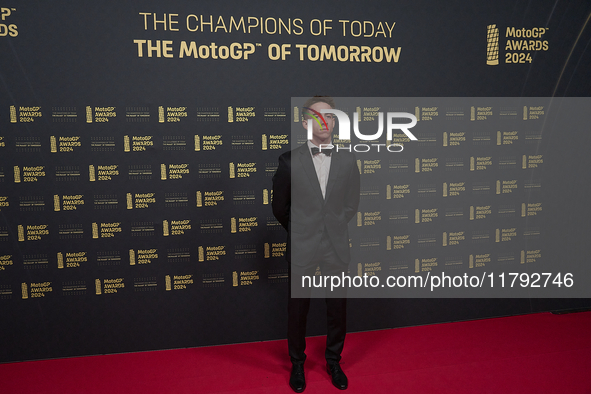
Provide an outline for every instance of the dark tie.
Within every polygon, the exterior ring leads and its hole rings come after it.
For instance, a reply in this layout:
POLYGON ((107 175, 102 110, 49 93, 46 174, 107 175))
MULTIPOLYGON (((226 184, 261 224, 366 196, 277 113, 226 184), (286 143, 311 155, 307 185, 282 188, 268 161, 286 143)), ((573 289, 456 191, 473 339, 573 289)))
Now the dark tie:
POLYGON ((312 147, 311 149, 312 155, 317 155, 315 154, 322 153, 326 155, 326 156, 330 156, 332 152, 332 148, 322 148, 321 150, 317 147, 312 147))

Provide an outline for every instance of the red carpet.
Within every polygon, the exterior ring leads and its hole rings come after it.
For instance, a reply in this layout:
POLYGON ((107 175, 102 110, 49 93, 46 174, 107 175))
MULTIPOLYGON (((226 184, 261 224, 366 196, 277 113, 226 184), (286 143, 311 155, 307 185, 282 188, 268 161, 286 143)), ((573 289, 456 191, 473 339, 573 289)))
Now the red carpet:
MULTIPOLYGON (((591 312, 561 315, 539 314, 348 334, 341 365, 349 377, 349 393, 591 393, 591 312)), ((286 353, 286 341, 276 341, 211 347, 4 364, 0 365, 0 394, 32 393, 73 394, 86 393, 160 393, 293 393, 288 385, 290 365, 286 353)), ((308 339, 308 359, 306 363, 307 393, 337 393, 324 369, 323 354, 324 336, 308 339)))

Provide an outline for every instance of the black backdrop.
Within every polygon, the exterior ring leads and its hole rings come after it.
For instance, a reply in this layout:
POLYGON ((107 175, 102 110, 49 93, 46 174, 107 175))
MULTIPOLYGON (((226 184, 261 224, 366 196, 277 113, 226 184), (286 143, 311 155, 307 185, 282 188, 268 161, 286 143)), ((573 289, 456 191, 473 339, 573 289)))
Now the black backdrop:
MULTIPOLYGON (((340 97, 587 97, 591 91, 589 5, 584 2, 544 1, 450 2, 424 1, 386 2, 300 2, 289 5, 239 2, 129 1, 33 3, 15 1, 2 5, 0 27, 0 200, 9 204, 0 207, 0 307, 2 318, 0 361, 8 361, 209 345, 284 338, 287 289, 284 257, 265 254, 276 243, 279 256, 285 235, 273 219, 267 197, 277 156, 290 146, 263 149, 262 135, 287 135, 293 117, 290 98, 324 94, 340 97), (312 61, 306 50, 302 61, 297 45, 390 47, 399 52, 397 61, 312 61), (547 41, 547 50, 507 50, 507 29, 545 28, 543 36, 531 40, 547 41), (253 44, 255 51, 246 59, 213 59, 212 45, 253 44), (499 31, 499 65, 487 65, 487 26, 495 24, 499 31), (209 58, 180 56, 181 41, 209 47, 209 58), (159 40, 173 49, 148 57, 147 45, 133 40, 159 40), (292 44, 285 59, 272 60, 267 48, 274 44, 292 44), (364 21, 373 24, 377 37, 355 37, 364 21), (224 196, 215 206, 199 205, 199 191, 205 203, 206 192, 224 196), (257 168, 246 177, 232 176, 231 162, 237 175, 239 164, 257 168), (280 19, 293 30, 271 34, 280 19), (214 150, 206 149, 206 137, 223 141, 214 150), (229 33, 232 16, 237 24, 244 17, 244 26, 229 33), (207 23, 211 14, 212 23, 192 32, 204 16, 207 23), (315 29, 326 22, 332 29, 314 35, 315 29), (240 232, 240 220, 252 224, 249 231, 240 232)), ((349 331, 355 331, 546 311, 590 307, 589 299, 363 299, 349 301, 349 331)), ((552 239, 563 248, 564 258, 585 260, 584 245, 588 232, 585 171, 590 163, 583 150, 590 139, 585 128, 554 135, 553 143, 569 142, 562 150, 576 149, 555 173, 566 175, 564 184, 582 187, 545 191, 550 201, 570 198, 555 209, 564 213, 548 225, 564 228, 564 239, 552 239)), ((310 319, 310 334, 324 333, 323 305, 317 302, 310 319)))

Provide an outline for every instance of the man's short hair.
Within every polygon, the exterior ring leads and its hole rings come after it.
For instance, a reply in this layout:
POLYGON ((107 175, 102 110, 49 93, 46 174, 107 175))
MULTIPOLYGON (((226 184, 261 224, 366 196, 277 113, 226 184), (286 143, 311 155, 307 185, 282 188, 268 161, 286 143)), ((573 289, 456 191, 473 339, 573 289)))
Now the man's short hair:
MULTIPOLYGON (((319 102, 323 102, 327 104, 332 108, 334 109, 335 107, 335 103, 332 97, 328 96, 318 96, 318 95, 310 98, 304 103, 303 107, 307 107, 308 108, 315 104, 319 102)), ((303 119, 310 118, 312 118, 311 117, 308 111, 303 108, 302 109, 302 115, 303 119)))

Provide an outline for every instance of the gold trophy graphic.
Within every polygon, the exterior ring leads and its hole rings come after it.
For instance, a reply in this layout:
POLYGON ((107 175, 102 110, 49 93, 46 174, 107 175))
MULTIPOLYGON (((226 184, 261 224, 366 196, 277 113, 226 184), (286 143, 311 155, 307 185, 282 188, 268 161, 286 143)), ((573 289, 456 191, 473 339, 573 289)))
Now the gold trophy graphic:
POLYGON ((499 65, 499 30, 496 26, 496 24, 492 24, 487 26, 487 65, 499 65))

